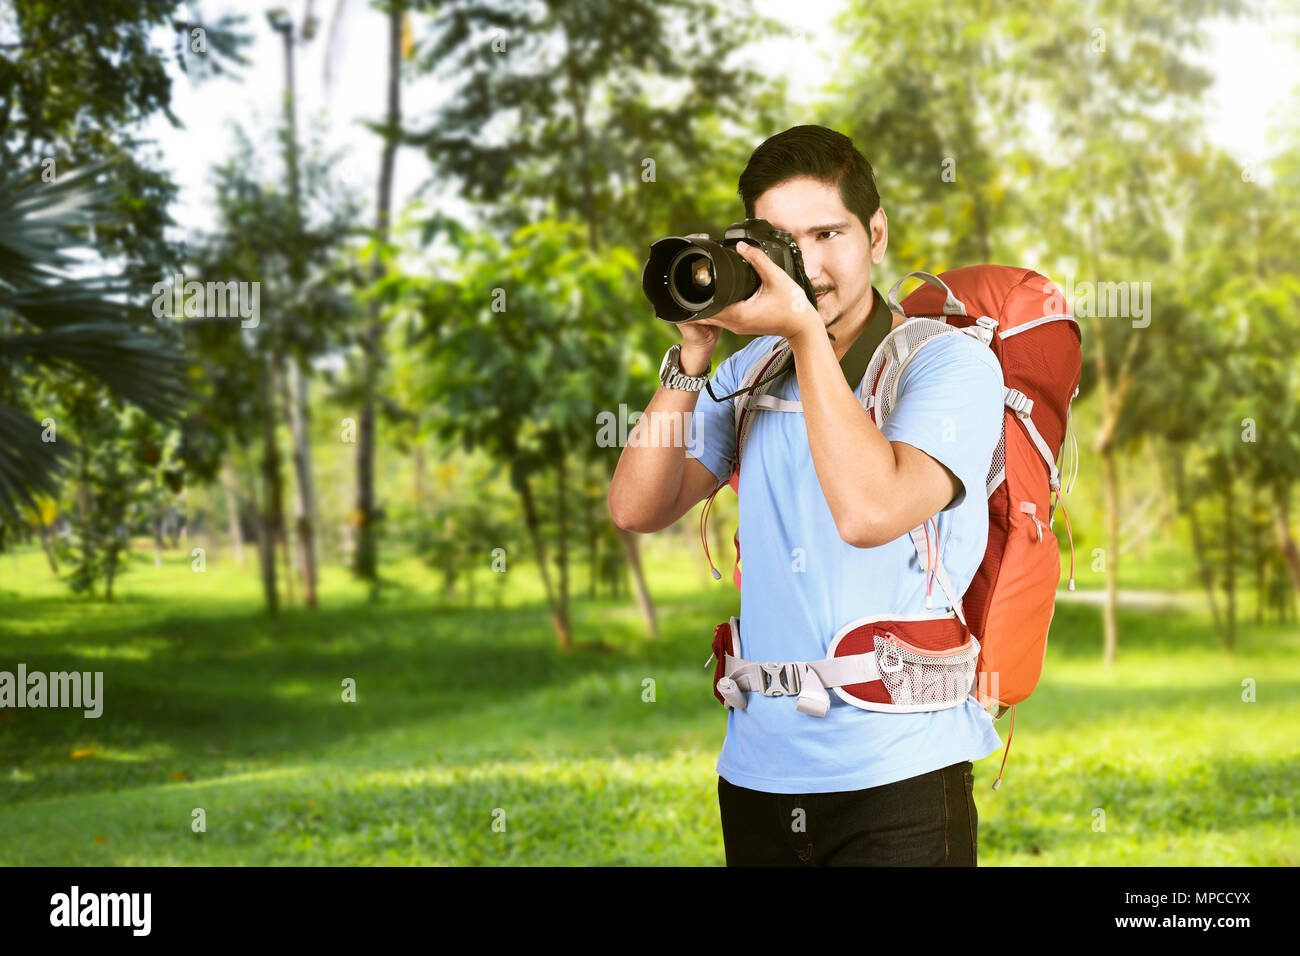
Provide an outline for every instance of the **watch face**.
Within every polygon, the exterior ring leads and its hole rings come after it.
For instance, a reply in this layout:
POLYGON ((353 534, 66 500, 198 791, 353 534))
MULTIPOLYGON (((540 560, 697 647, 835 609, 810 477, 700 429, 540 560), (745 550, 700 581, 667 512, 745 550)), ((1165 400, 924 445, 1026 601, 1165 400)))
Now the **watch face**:
POLYGON ((666 352, 659 371, 659 376, 662 382, 665 376, 665 372, 669 368, 670 363, 675 365, 680 346, 674 345, 666 352))

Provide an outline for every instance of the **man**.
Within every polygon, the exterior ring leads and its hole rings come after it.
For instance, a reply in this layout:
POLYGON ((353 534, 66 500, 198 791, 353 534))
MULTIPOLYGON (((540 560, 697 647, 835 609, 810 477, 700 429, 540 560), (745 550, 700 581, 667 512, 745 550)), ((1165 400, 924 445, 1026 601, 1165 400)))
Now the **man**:
MULTIPOLYGON (((1000 434, 1003 409, 1002 369, 988 347, 965 335, 941 335, 907 364, 891 414, 879 429, 861 405, 861 379, 878 342, 907 319, 890 311, 872 284, 872 267, 884 261, 889 229, 869 163, 846 136, 820 126, 798 126, 773 136, 755 149, 738 183, 747 214, 793 233, 818 300, 815 311, 794 282, 757 248, 736 247, 763 279, 759 292, 707 319, 681 324, 680 373, 706 376, 721 328, 759 337, 720 364, 710 383, 719 397, 737 390, 746 371, 782 337, 792 345, 794 362, 768 394, 802 403, 802 414, 759 411, 745 448, 740 495, 742 566, 741 622, 744 658, 760 661, 809 661, 823 658, 837 629, 857 618, 880 614, 925 614, 926 581, 908 532, 935 517, 941 556, 956 589, 964 592, 983 558, 987 536, 985 481, 1000 434)), ((971 767, 1002 745, 989 716, 971 696, 955 708, 919 714, 864 711, 833 697, 825 718, 799 713, 794 698, 749 694, 746 709, 730 709, 726 737, 717 763, 719 801, 727 865, 975 865, 977 821, 971 767)), ((644 435, 623 450, 608 497, 618 527, 648 533, 671 525, 728 478, 736 444, 731 402, 716 403, 705 392, 660 387, 638 427, 662 427, 675 415, 692 413, 688 448, 644 435)), ((934 613, 949 609, 936 587, 934 613)))

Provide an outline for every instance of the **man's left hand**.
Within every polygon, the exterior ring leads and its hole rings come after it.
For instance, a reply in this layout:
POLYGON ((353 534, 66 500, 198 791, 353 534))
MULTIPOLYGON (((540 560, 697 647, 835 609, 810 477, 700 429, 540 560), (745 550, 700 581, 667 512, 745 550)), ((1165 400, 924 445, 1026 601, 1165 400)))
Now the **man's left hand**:
POLYGON ((694 324, 714 326, 743 335, 777 335, 788 340, 811 329, 824 330, 825 326, 816 307, 809 301, 803 289, 770 259, 760 247, 741 242, 734 248, 757 272, 761 281, 761 287, 747 299, 733 303, 709 318, 694 320, 694 324))

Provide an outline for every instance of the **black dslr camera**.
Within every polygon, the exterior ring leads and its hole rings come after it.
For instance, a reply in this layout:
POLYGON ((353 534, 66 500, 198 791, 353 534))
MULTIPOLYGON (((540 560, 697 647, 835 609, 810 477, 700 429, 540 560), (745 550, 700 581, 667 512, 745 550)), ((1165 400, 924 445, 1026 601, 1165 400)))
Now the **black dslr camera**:
POLYGON ((741 240, 758 247, 803 289, 814 309, 817 305, 815 292, 805 273, 800 248, 790 232, 773 228, 765 219, 754 218, 729 225, 719 243, 704 234, 664 238, 652 243, 642 278, 643 291, 654 307, 658 317, 669 322, 678 323, 711 317, 731 304, 748 298, 761 287, 761 280, 757 272, 733 247, 741 240))

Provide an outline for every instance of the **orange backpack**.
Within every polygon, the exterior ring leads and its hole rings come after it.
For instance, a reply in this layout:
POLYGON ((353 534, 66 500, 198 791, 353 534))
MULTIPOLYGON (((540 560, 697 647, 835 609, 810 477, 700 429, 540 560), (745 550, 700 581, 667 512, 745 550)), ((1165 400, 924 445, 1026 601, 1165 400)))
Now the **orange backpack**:
MULTIPOLYGON (((878 427, 891 411, 903 367, 935 335, 963 331, 991 347, 1003 370, 1005 411, 1002 436, 993 456, 985 490, 989 509, 987 551, 964 595, 954 595, 939 563, 936 577, 955 610, 980 642, 976 696, 984 709, 997 705, 997 719, 1011 707, 1014 732, 1014 705, 1030 696, 1041 674, 1061 569, 1059 546, 1054 535, 1043 530, 1052 528, 1056 503, 1063 504, 1071 550, 1069 589, 1074 590, 1073 547, 1057 463, 1068 433, 1071 401, 1077 395, 1082 366, 1081 333, 1058 288, 1034 270, 990 264, 953 269, 938 275, 912 271, 894 284, 886 300, 890 308, 910 319, 889 333, 876 351, 865 375, 864 405, 878 427), (896 296, 903 282, 914 276, 926 281, 899 304, 896 296)), ((767 385, 791 356, 784 340, 747 372, 734 403, 737 449, 729 484, 739 493, 739 458, 756 411, 775 402, 763 398, 767 385)), ((923 570, 933 573, 921 527, 911 532, 923 570)), ((740 587, 738 531, 733 582, 740 587)), ((702 537, 712 497, 701 512, 702 537)), ((1077 471, 1077 442, 1071 459, 1077 471)))

